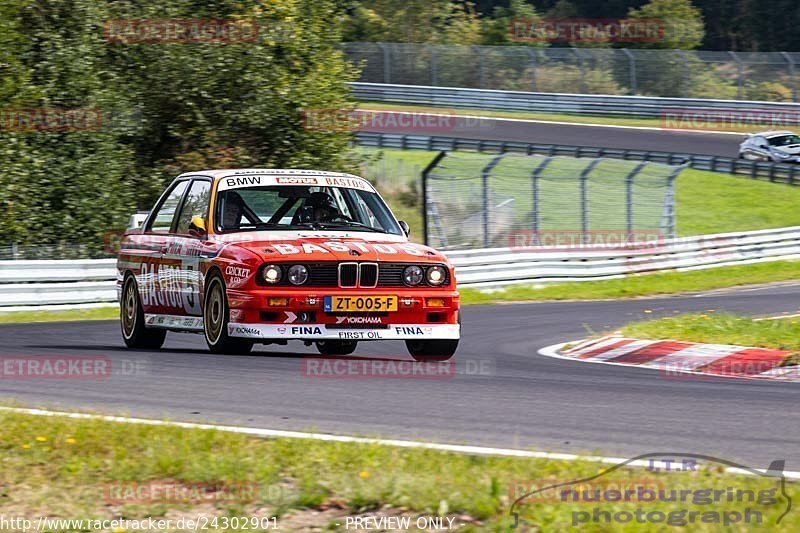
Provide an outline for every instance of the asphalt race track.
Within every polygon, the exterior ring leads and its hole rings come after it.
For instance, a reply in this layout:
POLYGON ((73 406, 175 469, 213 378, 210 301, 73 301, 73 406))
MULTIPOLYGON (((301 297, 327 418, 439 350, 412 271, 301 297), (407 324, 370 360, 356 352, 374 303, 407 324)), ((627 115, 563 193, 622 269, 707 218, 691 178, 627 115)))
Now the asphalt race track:
MULTIPOLYGON (((536 352, 543 346, 583 337, 587 330, 602 331, 639 318, 671 315, 676 311, 730 311, 753 315, 797 312, 800 305, 800 285, 795 284, 681 297, 624 301, 545 303, 467 307, 464 312, 464 337, 457 357, 459 374, 436 379, 309 377, 303 373, 304 354, 317 353, 297 342, 285 347, 259 347, 251 356, 222 356, 209 354, 200 335, 170 333, 163 351, 141 352, 124 350, 116 321, 0 325, 4 356, 97 356, 110 358, 115 374, 101 378, 32 380, 7 378, 0 381, 0 396, 33 407, 91 410, 109 413, 271 428, 431 440, 442 442, 623 456, 666 451, 710 454, 756 467, 766 467, 773 459, 786 459, 788 470, 800 470, 799 386, 790 383, 669 378, 654 370, 589 364, 543 357, 536 352), (482 366, 482 373, 466 373, 482 366)), ((355 356, 409 361, 402 343, 361 343, 355 356)))
POLYGON ((452 127, 436 128, 430 132, 411 127, 405 129, 395 124, 390 128, 363 127, 363 131, 377 131, 490 140, 601 147, 623 149, 714 155, 732 158, 738 157, 738 146, 744 138, 744 134, 721 134, 703 132, 631 128, 509 120, 485 118, 457 118, 452 123, 452 127))

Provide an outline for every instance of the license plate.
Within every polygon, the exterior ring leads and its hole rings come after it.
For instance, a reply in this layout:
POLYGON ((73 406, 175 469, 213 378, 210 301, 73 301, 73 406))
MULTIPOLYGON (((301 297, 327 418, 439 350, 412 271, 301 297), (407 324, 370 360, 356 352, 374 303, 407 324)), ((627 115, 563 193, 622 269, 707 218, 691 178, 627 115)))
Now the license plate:
POLYGON ((398 307, 398 296, 370 296, 351 295, 347 296, 324 296, 324 312, 388 312, 397 311, 398 307))

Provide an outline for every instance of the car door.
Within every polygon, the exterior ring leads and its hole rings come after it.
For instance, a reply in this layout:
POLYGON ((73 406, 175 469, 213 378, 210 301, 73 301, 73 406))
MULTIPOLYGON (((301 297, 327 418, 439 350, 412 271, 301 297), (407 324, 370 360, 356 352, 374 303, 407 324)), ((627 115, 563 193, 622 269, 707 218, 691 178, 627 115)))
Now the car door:
MULTIPOLYGON (((203 177, 195 177, 191 181, 178 212, 175 228, 170 242, 162 259, 166 269, 171 271, 173 278, 177 275, 177 287, 180 297, 180 308, 175 314, 191 317, 198 317, 202 315, 200 302, 202 283, 200 264, 206 238, 205 232, 197 232, 192 225, 193 216, 198 216, 208 221, 212 179, 203 177)), ((183 322, 182 327, 196 329, 202 322, 189 320, 183 322)))
MULTIPOLYGON (((189 184, 189 180, 177 180, 164 194, 146 222, 143 236, 149 252, 142 260, 137 280, 142 308, 145 314, 164 315, 172 314, 175 308, 175 295, 170 293, 168 276, 164 274, 163 257, 172 239, 172 234, 177 215, 177 211, 187 190, 189 184)), ((145 317, 148 323, 156 325, 163 325, 163 318, 145 317)))
POLYGON ((766 138, 762 136, 753 137, 749 146, 752 158, 758 160, 771 160, 771 155, 766 138))

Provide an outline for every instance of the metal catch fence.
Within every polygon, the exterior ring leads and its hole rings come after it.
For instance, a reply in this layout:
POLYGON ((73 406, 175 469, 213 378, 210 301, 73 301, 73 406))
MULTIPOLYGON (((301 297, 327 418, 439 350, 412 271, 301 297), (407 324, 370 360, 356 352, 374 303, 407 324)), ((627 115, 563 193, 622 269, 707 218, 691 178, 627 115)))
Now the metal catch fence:
POLYGON ((556 249, 591 247, 631 247, 675 236, 674 180, 685 167, 599 158, 583 159, 555 156, 529 156, 514 154, 493 154, 441 152, 423 172, 424 242, 445 250, 498 247, 556 249))
POLYGON ((702 51, 602 48, 545 48, 529 46, 477 46, 398 43, 350 42, 344 44, 345 53, 350 60, 363 67, 360 82, 488 89, 550 93, 566 93, 750 100, 759 101, 798 101, 798 68, 800 64, 800 52, 762 52, 702 51))

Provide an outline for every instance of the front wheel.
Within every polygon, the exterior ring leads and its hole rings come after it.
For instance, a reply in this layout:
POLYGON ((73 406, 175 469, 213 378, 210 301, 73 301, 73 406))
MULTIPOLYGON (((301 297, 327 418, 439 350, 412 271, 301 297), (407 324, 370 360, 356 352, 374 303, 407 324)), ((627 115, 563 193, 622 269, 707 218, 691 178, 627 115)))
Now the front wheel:
POLYGON ((144 316, 134 276, 128 275, 124 281, 120 306, 120 320, 123 339, 128 348, 145 349, 158 349, 163 345, 166 335, 166 330, 150 328, 146 328, 144 321, 144 316))
POLYGON ((224 283, 218 275, 214 275, 210 279, 206 289, 203 312, 203 319, 204 332, 208 347, 212 353, 233 354, 246 354, 251 351, 254 343, 248 340, 230 337, 228 333, 229 311, 224 283))
POLYGON ((357 346, 357 341, 318 341, 316 344, 317 350, 324 355, 348 355, 354 352, 357 346))
POLYGON ((459 340, 442 339, 444 340, 405 340, 407 349, 411 356, 417 361, 445 361, 450 359, 455 353, 459 344, 459 340))

